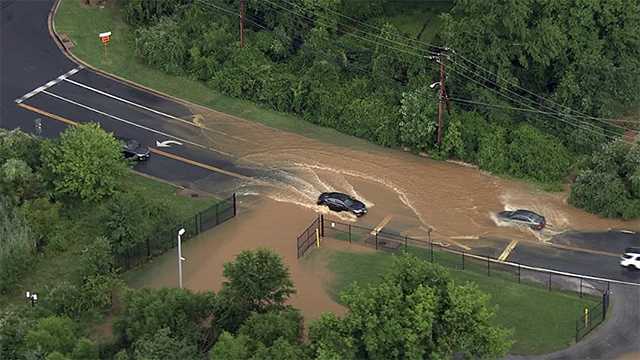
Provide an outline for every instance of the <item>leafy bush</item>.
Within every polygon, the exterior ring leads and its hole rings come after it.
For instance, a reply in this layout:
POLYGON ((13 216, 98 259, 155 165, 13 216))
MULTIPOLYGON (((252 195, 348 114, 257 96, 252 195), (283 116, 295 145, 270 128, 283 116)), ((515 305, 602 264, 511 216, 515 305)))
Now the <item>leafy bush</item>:
POLYGON ((402 96, 400 110, 400 139, 402 144, 419 150, 425 150, 429 148, 434 144, 437 125, 436 120, 436 102, 431 89, 426 87, 403 93, 402 96))
POLYGON ((192 2, 192 0, 159 0, 155 1, 141 0, 124 0, 121 5, 122 5, 124 18, 127 23, 136 27, 142 26, 146 26, 152 22, 160 18, 174 15, 179 8, 183 5, 192 2))
POLYGON ((463 147, 462 160, 472 163, 479 163, 479 158, 478 157, 480 146, 480 140, 488 130, 488 124, 481 114, 474 112, 456 111, 453 112, 449 121, 452 121, 457 118, 461 126, 460 134, 462 139, 463 147))
POLYGON ((13 288, 18 282, 20 275, 30 268, 35 251, 35 241, 34 236, 27 223, 18 211, 10 206, 4 198, 0 197, 0 292, 3 293, 13 288))
POLYGON ((142 58, 146 63, 154 67, 171 74, 180 74, 184 72, 186 63, 188 41, 180 35, 183 33, 179 30, 179 24, 171 18, 167 17, 163 17, 160 21, 150 27, 137 29, 136 38, 136 54, 142 58))
POLYGON ((542 183, 549 183, 561 181, 566 174, 570 164, 570 157, 568 152, 562 143, 555 138, 544 134, 530 125, 522 124, 515 129, 511 134, 511 142, 508 148, 508 153, 510 158, 509 165, 509 171, 511 175, 518 177, 532 179, 542 183))
POLYGON ((478 152, 478 164, 481 168, 497 174, 502 174, 506 173, 509 167, 509 163, 507 141, 507 134, 505 129, 497 125, 493 125, 484 133, 480 137, 478 152))
POLYGON ((569 203, 575 206, 606 217, 621 217, 625 219, 636 218, 640 216, 640 146, 636 144, 630 145, 621 140, 603 145, 599 151, 595 151, 585 164, 585 168, 581 170, 571 188, 569 203))

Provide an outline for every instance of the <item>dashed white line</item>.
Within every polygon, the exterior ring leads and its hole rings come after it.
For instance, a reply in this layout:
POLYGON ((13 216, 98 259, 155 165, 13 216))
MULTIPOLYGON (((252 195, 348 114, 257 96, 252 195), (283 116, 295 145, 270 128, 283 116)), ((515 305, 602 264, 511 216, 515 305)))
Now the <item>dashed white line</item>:
POLYGON ((161 135, 172 138, 185 143, 222 154, 226 156, 231 156, 231 154, 209 147, 172 135, 164 132, 147 127, 119 117, 114 115, 109 114, 102 111, 77 102, 66 98, 62 96, 43 90, 42 93, 49 95, 58 99, 72 104, 97 113, 102 115, 127 124, 152 132, 161 135))
POLYGON ((42 92, 48 88, 53 86, 62 81, 75 74, 84 68, 81 64, 80 66, 71 70, 64 74, 59 76, 55 79, 48 82, 44 85, 37 88, 15 100, 15 102, 19 104, 41 92, 42 92))
MULTIPOLYGON (((63 80, 70 83, 105 96, 122 102, 168 118, 193 126, 199 128, 203 128, 195 123, 190 121, 185 120, 179 117, 148 107, 126 99, 119 97, 110 93, 100 90, 79 82, 66 78, 63 79, 63 80)), ((204 128, 205 129, 209 131, 215 132, 225 136, 230 137, 242 141, 247 142, 248 140, 228 134, 218 130, 208 128, 204 128)))

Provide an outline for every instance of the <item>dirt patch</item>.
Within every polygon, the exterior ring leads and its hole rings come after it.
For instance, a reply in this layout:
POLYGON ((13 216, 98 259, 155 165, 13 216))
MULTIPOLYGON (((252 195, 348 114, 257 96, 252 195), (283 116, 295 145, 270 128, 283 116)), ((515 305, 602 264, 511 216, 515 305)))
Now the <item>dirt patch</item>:
MULTIPOLYGON (((291 299, 291 305, 301 309, 306 319, 314 319, 324 312, 344 313, 344 308, 331 299, 324 286, 330 275, 322 265, 322 261, 309 263, 297 260, 296 238, 317 214, 309 210, 300 209, 294 205, 253 196, 239 196, 238 201, 240 209, 237 217, 184 243, 183 248, 183 256, 187 259, 183 265, 183 283, 186 288, 198 291, 212 290, 219 291, 223 281, 223 264, 234 259, 241 251, 263 247, 272 249, 281 255, 290 272, 297 291, 291 299)), ((142 268, 127 274, 127 282, 133 287, 152 287, 177 286, 177 263, 175 251, 170 251, 142 268)))

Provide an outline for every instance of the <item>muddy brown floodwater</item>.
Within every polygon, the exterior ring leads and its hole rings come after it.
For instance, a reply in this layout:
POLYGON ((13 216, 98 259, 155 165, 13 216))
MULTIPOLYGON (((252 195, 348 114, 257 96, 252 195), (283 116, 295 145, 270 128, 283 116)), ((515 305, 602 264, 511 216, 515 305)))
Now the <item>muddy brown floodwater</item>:
MULTIPOLYGON (((376 210, 359 221, 373 226, 378 218, 393 215, 388 227, 401 229, 414 236, 425 235, 427 227, 434 228, 434 236, 442 238, 459 237, 492 236, 534 240, 547 240, 554 234, 568 230, 606 230, 610 228, 640 229, 640 222, 627 222, 602 218, 571 207, 566 202, 567 193, 547 193, 525 183, 498 178, 473 167, 428 159, 400 151, 365 144, 358 140, 345 138, 350 146, 340 146, 277 130, 252 122, 198 107, 193 109, 201 126, 218 132, 203 130, 212 145, 235 156, 240 163, 255 164, 284 172, 282 178, 261 184, 244 183, 241 191, 266 196, 275 200, 293 204, 320 212, 324 210, 314 205, 319 192, 334 190, 349 193, 361 199, 376 210), (542 234, 525 229, 507 226, 496 221, 495 214, 501 210, 527 208, 543 214, 550 225, 542 234), (243 141, 225 138, 225 134, 241 137, 243 141)), ((353 217, 340 213, 342 220, 356 221, 353 217)))
MULTIPOLYGON (((525 183, 498 178, 472 167, 427 159, 404 152, 370 145, 358 140, 348 140, 349 146, 330 144, 295 134, 281 131, 221 113, 198 107, 191 109, 196 116, 192 119, 202 128, 197 141, 207 141, 211 147, 232 155, 238 164, 269 169, 274 175, 256 182, 246 181, 235 183, 232 190, 238 193, 241 209, 238 217, 184 244, 184 285, 193 290, 219 290, 221 286, 223 263, 232 260, 240 251, 264 246, 274 249, 282 256, 289 267, 298 292, 292 299, 292 304, 301 309, 309 320, 326 311, 341 313, 345 310, 332 300, 325 289, 331 275, 322 261, 297 261, 295 240, 318 213, 328 213, 325 208, 316 206, 317 195, 325 191, 339 191, 351 194, 365 202, 370 208, 369 214, 359 219, 344 213, 329 216, 373 227, 385 218, 391 217, 387 227, 415 237, 425 237, 429 227, 434 228, 433 239, 443 241, 463 239, 470 248, 477 237, 495 237, 534 241, 546 241, 554 234, 568 230, 605 230, 611 228, 640 229, 639 222, 626 222, 601 218, 566 205, 566 193, 545 193, 525 183), (544 215, 550 225, 542 234, 525 229, 506 226, 494 220, 496 213, 504 209, 529 208, 544 215)), ((138 271, 129 274, 129 283, 134 286, 173 286, 177 283, 175 253, 169 252, 138 271)), ((214 191, 216 184, 198 184, 211 187, 214 191)))

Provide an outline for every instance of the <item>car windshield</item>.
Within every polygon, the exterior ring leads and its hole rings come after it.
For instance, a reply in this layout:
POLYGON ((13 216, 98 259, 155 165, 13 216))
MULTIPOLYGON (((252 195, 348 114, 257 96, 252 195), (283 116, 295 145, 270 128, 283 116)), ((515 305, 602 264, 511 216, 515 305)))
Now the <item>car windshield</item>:
POLYGON ((352 199, 348 198, 344 198, 344 201, 345 205, 350 206, 354 205, 354 201, 352 199))
POLYGON ((126 147, 130 149, 136 149, 139 145, 139 143, 135 140, 128 140, 126 143, 126 147))

